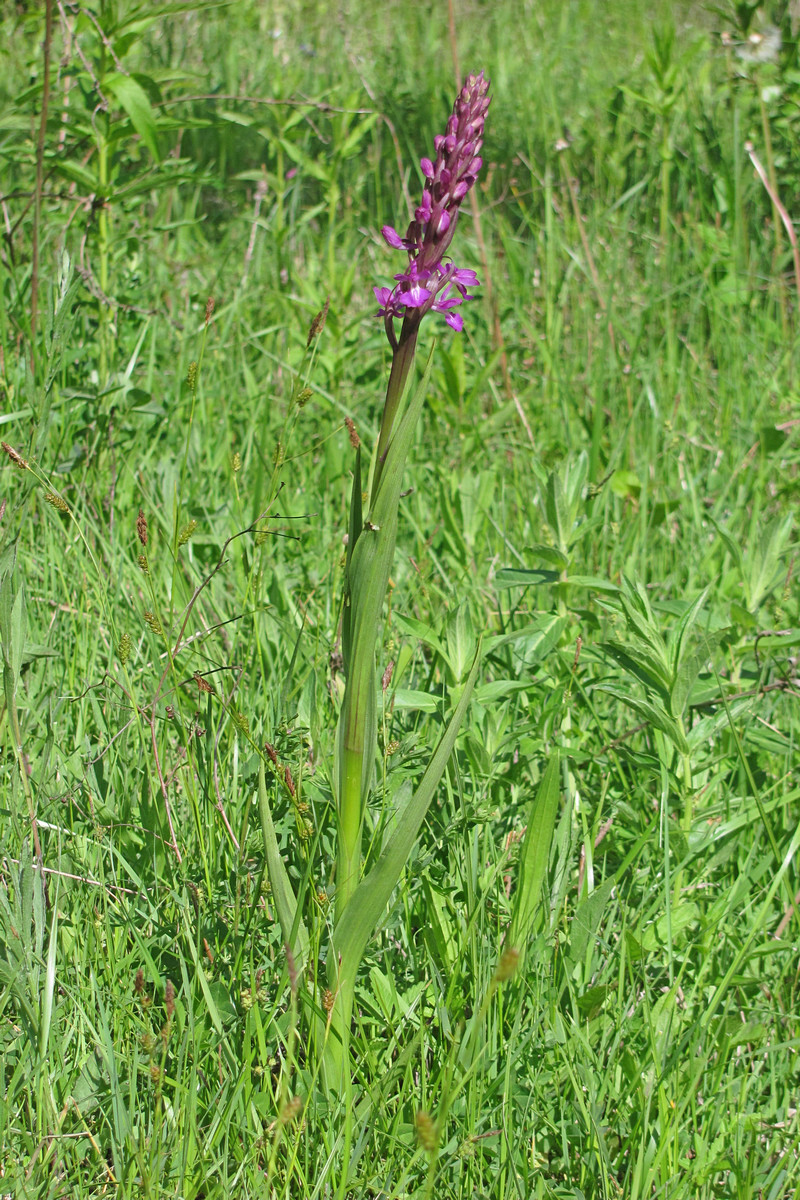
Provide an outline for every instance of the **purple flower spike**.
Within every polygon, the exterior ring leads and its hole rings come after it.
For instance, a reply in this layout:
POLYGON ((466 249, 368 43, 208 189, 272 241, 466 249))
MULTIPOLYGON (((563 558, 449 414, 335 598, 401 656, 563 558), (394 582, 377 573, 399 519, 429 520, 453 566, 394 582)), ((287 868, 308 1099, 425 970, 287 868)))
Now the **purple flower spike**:
POLYGON ((444 134, 433 138, 437 159, 421 158, 421 168, 425 181, 422 199, 404 239, 390 226, 383 226, 382 234, 390 248, 407 250, 409 261, 406 271, 396 276, 397 285, 394 289, 374 288, 392 347, 397 345, 392 323, 395 317, 413 320, 415 329, 427 311, 441 312, 452 328, 459 332, 463 327, 463 317, 452 310, 471 297, 466 289, 479 285, 475 271, 457 268, 445 257, 454 233, 461 203, 474 183, 481 168, 484 125, 490 102, 488 94, 489 82, 482 73, 468 77, 457 99, 444 134))

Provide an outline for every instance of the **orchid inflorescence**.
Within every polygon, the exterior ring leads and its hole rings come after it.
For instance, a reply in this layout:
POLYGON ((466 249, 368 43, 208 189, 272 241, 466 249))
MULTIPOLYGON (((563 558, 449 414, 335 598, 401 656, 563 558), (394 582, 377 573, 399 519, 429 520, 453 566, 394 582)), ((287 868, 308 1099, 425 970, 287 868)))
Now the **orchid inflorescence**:
POLYGON ((482 73, 468 77, 457 99, 445 133, 435 138, 436 160, 421 158, 421 168, 426 180, 421 202, 403 238, 390 226, 383 226, 382 234, 390 248, 407 250, 409 257, 408 269, 394 276, 396 287, 374 287, 390 343, 395 349, 397 342, 392 319, 399 316, 416 328, 427 311, 441 312, 453 330, 462 331, 464 318, 456 310, 464 301, 472 299, 468 289, 480 283, 474 270, 456 267, 445 255, 453 236, 461 203, 474 183, 482 165, 480 154, 485 120, 490 102, 488 94, 489 82, 482 73))

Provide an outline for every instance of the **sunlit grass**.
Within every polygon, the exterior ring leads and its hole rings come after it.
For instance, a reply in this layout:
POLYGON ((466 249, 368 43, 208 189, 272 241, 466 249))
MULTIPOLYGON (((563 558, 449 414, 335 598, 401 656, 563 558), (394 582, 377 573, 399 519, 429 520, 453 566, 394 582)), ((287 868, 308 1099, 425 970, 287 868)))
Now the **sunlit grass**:
POLYGON ((329 764, 343 685, 339 623, 352 456, 345 416, 373 443, 389 358, 372 293, 397 267, 377 231, 403 222, 419 183, 415 163, 449 111, 454 75, 445 9, 390 4, 335 16, 314 6, 194 6, 138 24, 133 5, 56 9, 43 159, 35 340, 31 296, 44 7, 3 12, 0 435, 32 469, 2 456, 0 630, 4 671, 0 821, 1 1188, 18 1196, 333 1197, 789 1197, 798 1195, 798 720, 796 289, 789 245, 743 147, 751 139, 793 217, 798 209, 796 52, 787 15, 778 61, 744 61, 749 31, 711 11, 617 2, 604 19, 590 3, 503 5, 458 14, 460 68, 486 70, 494 89, 478 228, 463 216, 460 256, 485 282, 463 335, 439 334, 428 401, 409 460, 378 670, 395 663, 379 709, 380 774, 365 843, 375 853, 405 789, 420 778, 459 687, 467 646, 482 632, 488 649, 469 713, 415 853, 360 970, 353 1026, 353 1151, 343 1163, 343 1104, 322 1095, 308 1044, 326 1011, 324 950, 335 887, 329 764), (265 870, 256 776, 266 741, 277 759, 269 784, 278 842, 309 924, 310 966, 296 996, 265 870), (524 961, 511 980, 496 977, 520 889, 535 876, 536 796, 556 748, 558 803, 538 925, 524 932, 524 961), (329 295, 327 326, 309 354, 308 328, 329 295), (36 869, 31 803, 46 874, 36 869))

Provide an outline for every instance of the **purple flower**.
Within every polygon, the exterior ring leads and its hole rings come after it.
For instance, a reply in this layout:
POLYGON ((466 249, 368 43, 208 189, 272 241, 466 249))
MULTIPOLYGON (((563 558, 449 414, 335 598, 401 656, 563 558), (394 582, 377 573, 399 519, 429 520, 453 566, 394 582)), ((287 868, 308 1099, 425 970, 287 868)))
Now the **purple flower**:
POLYGON ((463 317, 452 310, 471 298, 467 289, 479 285, 475 271, 458 268, 445 256, 453 237, 461 203, 474 183, 482 165, 480 155, 485 119, 490 103, 488 95, 489 82, 482 73, 468 77, 457 99, 445 133, 434 138, 437 159, 421 158, 421 168, 425 181, 422 199, 404 238, 390 226, 383 226, 382 235, 390 248, 407 251, 409 258, 408 270, 395 276, 396 288, 374 288, 391 344, 396 347, 396 340, 392 323, 394 318, 413 319, 416 328, 427 311, 443 313, 448 324, 459 332, 463 327, 463 317))

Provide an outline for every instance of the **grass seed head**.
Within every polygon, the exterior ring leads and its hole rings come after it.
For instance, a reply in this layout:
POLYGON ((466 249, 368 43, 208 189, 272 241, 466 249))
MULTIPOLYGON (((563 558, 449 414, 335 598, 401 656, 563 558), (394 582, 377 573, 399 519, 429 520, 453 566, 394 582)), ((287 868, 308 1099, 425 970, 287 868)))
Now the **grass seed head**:
POLYGON ((60 496, 48 490, 45 494, 45 501, 59 512, 66 514, 70 514, 70 509, 68 503, 60 496))
POLYGON ((163 629, 159 619, 151 610, 145 610, 144 615, 145 622, 154 634, 159 635, 163 634, 163 629))
POLYGON ((117 656, 120 662, 123 666, 127 663, 132 649, 132 640, 129 634, 125 633, 120 638, 117 648, 117 656))
POLYGON ((142 546, 146 548, 148 541, 148 529, 146 517, 141 507, 138 511, 136 526, 137 535, 142 546))
POLYGON ((424 1110, 420 1110, 416 1113, 415 1120, 415 1126, 418 1140, 420 1145, 425 1152, 430 1154, 436 1150, 437 1142, 437 1132, 436 1123, 428 1112, 424 1110))
POLYGON ((345 419, 345 425, 348 430, 350 443, 353 449, 358 449, 360 445, 360 440, 353 419, 348 416, 345 419))
POLYGON ((321 334, 324 328, 329 308, 329 298, 328 296, 322 309, 316 314, 311 323, 309 330, 307 341, 307 349, 311 347, 312 342, 321 334))
POLYGON ((519 949, 513 946, 505 948, 502 954, 495 973, 494 978, 497 983, 502 983, 511 979, 516 972, 519 963, 520 953, 519 949))
POLYGON ((7 443, 3 441, 0 445, 15 466, 22 470, 28 469, 29 464, 16 450, 7 443))
POLYGON ((180 532, 178 540, 178 546, 181 547, 187 543, 197 528, 197 521, 193 519, 184 526, 180 532))
POLYGON ((301 1113, 303 1105, 299 1096, 295 1096, 285 1102, 281 1109, 279 1117, 279 1121, 282 1126, 288 1124, 292 1121, 301 1113))

